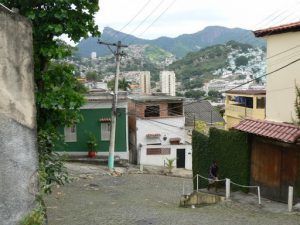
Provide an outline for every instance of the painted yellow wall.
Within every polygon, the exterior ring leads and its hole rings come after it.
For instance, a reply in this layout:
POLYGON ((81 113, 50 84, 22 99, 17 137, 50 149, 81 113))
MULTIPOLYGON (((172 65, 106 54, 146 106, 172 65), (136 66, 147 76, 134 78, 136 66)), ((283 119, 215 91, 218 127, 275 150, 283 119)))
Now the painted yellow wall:
POLYGON ((225 109, 224 119, 225 121, 225 129, 227 130, 237 125, 241 120, 245 118, 260 119, 262 120, 265 119, 265 109, 256 108, 256 98, 259 97, 266 97, 263 95, 259 95, 255 96, 255 95, 235 94, 226 94, 225 109), (235 96, 252 97, 253 99, 253 108, 248 108, 241 106, 233 105, 234 103, 227 98, 230 96, 235 96))
MULTIPOLYGON (((300 61, 299 61, 279 71, 267 76, 266 93, 266 119, 274 121, 283 122, 292 122, 292 119, 296 117, 294 105, 296 96, 295 85, 296 83, 300 87, 300 61)), ((276 56, 273 56, 294 47, 300 44, 300 32, 288 32, 290 33, 278 34, 264 37, 267 41, 267 73, 269 73, 299 58, 300 58, 300 47, 299 47, 276 56)))

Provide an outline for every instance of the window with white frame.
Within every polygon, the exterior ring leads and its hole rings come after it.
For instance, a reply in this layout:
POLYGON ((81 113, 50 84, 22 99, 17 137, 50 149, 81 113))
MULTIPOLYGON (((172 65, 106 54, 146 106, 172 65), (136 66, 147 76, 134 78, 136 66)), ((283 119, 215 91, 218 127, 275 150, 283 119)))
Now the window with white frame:
POLYGON ((64 141, 67 142, 76 142, 77 140, 77 136, 76 125, 72 125, 74 126, 66 127, 64 129, 64 141))
POLYGON ((110 122, 104 122, 102 123, 101 124, 101 139, 102 141, 106 141, 110 140, 110 136, 111 124, 110 122))

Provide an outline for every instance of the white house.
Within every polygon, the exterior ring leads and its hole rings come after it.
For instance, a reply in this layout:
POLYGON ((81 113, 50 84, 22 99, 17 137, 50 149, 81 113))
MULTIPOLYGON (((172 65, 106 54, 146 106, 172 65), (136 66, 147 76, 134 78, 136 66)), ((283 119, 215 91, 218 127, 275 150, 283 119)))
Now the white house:
POLYGON ((163 96, 165 95, 155 96, 151 95, 145 96, 138 95, 140 96, 129 96, 129 101, 128 105, 129 113, 129 142, 130 148, 129 159, 131 163, 145 165, 164 166, 168 158, 169 159, 175 159, 175 166, 178 168, 192 169, 192 149, 191 145, 186 143, 185 136, 185 118, 183 110, 183 97, 163 96))

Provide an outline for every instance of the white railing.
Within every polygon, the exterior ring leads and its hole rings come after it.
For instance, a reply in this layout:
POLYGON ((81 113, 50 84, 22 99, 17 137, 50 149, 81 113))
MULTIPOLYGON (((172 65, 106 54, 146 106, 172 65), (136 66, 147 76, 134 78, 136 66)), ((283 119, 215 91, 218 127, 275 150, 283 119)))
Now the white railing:
MULTIPOLYGON (((261 205, 261 201, 260 186, 251 186, 243 185, 236 183, 232 181, 228 178, 223 179, 219 180, 216 180, 199 175, 201 174, 197 174, 193 177, 193 181, 196 177, 196 190, 193 190, 197 192, 199 191, 199 178, 204 179, 208 181, 220 182, 224 182, 225 180, 225 191, 226 189, 225 195, 225 197, 228 201, 230 198, 230 188, 231 184, 241 187, 246 188, 257 188, 258 204, 261 205)), ((183 195, 185 195, 185 182, 183 182, 183 195)))

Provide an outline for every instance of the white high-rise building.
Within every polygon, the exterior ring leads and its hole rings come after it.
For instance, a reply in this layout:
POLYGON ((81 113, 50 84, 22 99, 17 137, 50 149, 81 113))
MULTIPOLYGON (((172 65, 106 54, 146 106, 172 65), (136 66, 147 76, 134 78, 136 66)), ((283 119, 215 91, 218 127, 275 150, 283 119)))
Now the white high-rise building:
POLYGON ((91 59, 96 59, 97 55, 97 53, 95 52, 91 52, 91 59))
POLYGON ((140 86, 141 92, 146 94, 150 94, 151 90, 150 75, 150 71, 140 71, 140 86))
POLYGON ((175 87, 176 83, 176 79, 174 71, 161 71, 160 74, 160 84, 161 92, 164 93, 165 93, 171 96, 176 96, 175 87))

